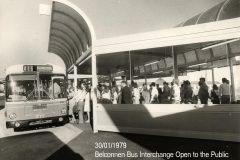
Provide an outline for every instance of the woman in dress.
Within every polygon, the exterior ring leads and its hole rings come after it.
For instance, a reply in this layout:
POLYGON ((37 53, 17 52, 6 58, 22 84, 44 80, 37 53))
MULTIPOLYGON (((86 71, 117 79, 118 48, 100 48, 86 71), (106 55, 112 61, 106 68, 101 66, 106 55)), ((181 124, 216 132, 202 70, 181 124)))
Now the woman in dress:
POLYGON ((74 97, 75 102, 75 106, 73 107, 73 111, 75 119, 76 119, 76 123, 82 123, 84 122, 83 115, 84 111, 85 99, 87 93, 86 89, 86 85, 83 83, 81 83, 78 88, 74 97))

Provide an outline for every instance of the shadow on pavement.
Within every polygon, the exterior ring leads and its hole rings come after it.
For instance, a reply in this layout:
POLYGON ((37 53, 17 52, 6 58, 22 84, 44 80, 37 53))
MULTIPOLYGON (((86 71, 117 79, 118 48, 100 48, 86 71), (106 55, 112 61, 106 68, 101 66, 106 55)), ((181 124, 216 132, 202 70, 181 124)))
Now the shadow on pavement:
POLYGON ((46 159, 49 160, 84 160, 84 158, 77 153, 73 152, 68 146, 69 145, 64 145, 62 148, 46 159))
MULTIPOLYGON (((221 122, 219 122, 219 119, 211 119, 211 121, 207 121, 210 115, 206 114, 208 110, 213 110, 213 109, 222 106, 210 106, 193 110, 182 112, 164 116, 158 117, 152 117, 148 111, 144 106, 137 106, 142 108, 141 112, 138 112, 139 116, 134 116, 135 112, 132 109, 131 112, 119 111, 115 109, 114 110, 110 108, 115 106, 103 105, 108 115, 115 126, 118 127, 118 130, 123 133, 127 131, 123 127, 129 127, 144 128, 149 129, 149 134, 151 134, 151 127, 155 128, 170 129, 180 130, 184 130, 188 131, 189 129, 188 125, 191 124, 191 129, 195 131, 204 131, 206 127, 211 129, 215 132, 223 133, 227 132, 232 133, 240 133, 239 122, 234 121, 233 115, 230 120, 235 127, 228 126, 221 122), (139 123, 140 118, 145 120, 139 123)), ((159 136, 152 136, 133 134, 118 134, 123 137, 119 141, 123 139, 129 143, 134 144, 152 153, 157 151, 160 153, 176 153, 178 150, 182 153, 190 153, 195 152, 200 153, 202 150, 206 153, 211 153, 212 151, 216 153, 222 152, 228 153, 228 158, 222 158, 224 159, 233 160, 240 159, 240 143, 234 142, 221 141, 211 140, 195 139, 187 138, 182 138, 159 136)), ((201 157, 195 158, 184 158, 187 159, 223 159, 220 157, 213 157, 203 158, 201 157)), ((99 117, 98 115, 99 121, 104 122, 104 117, 99 117)), ((118 141, 115 139, 113 140, 109 139, 109 141, 118 141)), ((139 151, 133 148, 129 148, 132 150, 139 151)), ((176 157, 175 157, 172 159, 181 159, 176 157)))
MULTIPOLYGON (((213 152, 217 153, 221 152, 222 154, 223 152, 228 153, 229 158, 220 158, 222 157, 216 158, 202 158, 200 157, 196 158, 190 157, 192 158, 182 158, 185 159, 200 159, 198 160, 207 159, 222 159, 233 160, 240 159, 240 152, 239 154, 240 147, 240 143, 234 142, 229 142, 210 140, 199 139, 183 138, 172 137, 154 136, 148 135, 128 134, 118 134, 131 141, 152 152, 167 153, 172 153, 176 154, 177 151, 180 151, 182 153, 193 153, 191 152, 199 153, 202 151, 205 153, 209 153, 213 152)), ((175 159, 181 159, 179 158, 172 158, 175 159)))
POLYGON ((83 160, 82 156, 77 153, 73 151, 51 132, 37 132, 39 133, 24 134, 10 137, 2 138, 0 140, 0 147, 1 145, 0 154, 1 160, 17 160, 21 159, 28 160, 42 160, 46 159, 62 147, 63 147, 64 151, 62 154, 66 155, 66 159, 74 159, 83 160))

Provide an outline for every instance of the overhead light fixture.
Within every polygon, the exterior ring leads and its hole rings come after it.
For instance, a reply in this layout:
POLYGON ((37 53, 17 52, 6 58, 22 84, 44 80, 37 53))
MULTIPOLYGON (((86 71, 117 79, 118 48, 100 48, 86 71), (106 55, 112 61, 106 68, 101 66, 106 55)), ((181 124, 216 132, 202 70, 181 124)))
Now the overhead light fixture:
POLYGON ((164 72, 162 71, 156 71, 158 72, 154 72, 151 74, 156 74, 164 72))
POLYGON ((145 66, 157 63, 160 61, 153 61, 155 62, 148 63, 143 66, 145 66))
POLYGON ((200 50, 205 50, 213 48, 219 46, 233 42, 240 40, 239 38, 234 38, 236 39, 233 39, 219 43, 205 47, 200 50))
POLYGON ((198 64, 189 66, 187 67, 193 67, 205 65, 208 63, 202 63, 198 64))
POLYGON ((132 77, 137 78, 139 76, 134 76, 132 77))

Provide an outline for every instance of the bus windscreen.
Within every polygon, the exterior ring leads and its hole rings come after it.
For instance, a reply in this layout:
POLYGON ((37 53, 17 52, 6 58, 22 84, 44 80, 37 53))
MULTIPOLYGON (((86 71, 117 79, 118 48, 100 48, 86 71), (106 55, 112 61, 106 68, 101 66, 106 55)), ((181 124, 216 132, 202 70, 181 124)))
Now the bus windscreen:
POLYGON ((22 101, 42 100, 47 99, 53 99, 64 98, 66 97, 65 92, 65 88, 64 77, 63 75, 45 74, 41 74, 37 75, 9 75, 6 82, 6 100, 11 102, 22 101))

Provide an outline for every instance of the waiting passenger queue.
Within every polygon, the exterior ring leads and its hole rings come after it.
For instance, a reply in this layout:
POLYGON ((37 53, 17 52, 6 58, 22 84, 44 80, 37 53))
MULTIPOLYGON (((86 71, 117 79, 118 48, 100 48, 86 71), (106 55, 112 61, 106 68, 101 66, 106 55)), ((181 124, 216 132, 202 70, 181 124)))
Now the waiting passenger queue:
POLYGON ((230 104, 232 99, 231 95, 231 87, 228 80, 226 78, 222 78, 222 84, 218 86, 214 83, 211 89, 206 83, 204 78, 200 78, 197 87, 191 86, 191 82, 187 80, 182 82, 181 85, 178 80, 173 80, 170 84, 166 82, 163 82, 162 87, 154 82, 151 83, 148 87, 146 83, 139 87, 136 82, 132 82, 129 86, 126 81, 122 81, 120 86, 113 82, 112 86, 105 84, 98 84, 98 90, 97 97, 99 103, 124 104, 183 104, 210 104, 208 103, 217 104, 230 104))

